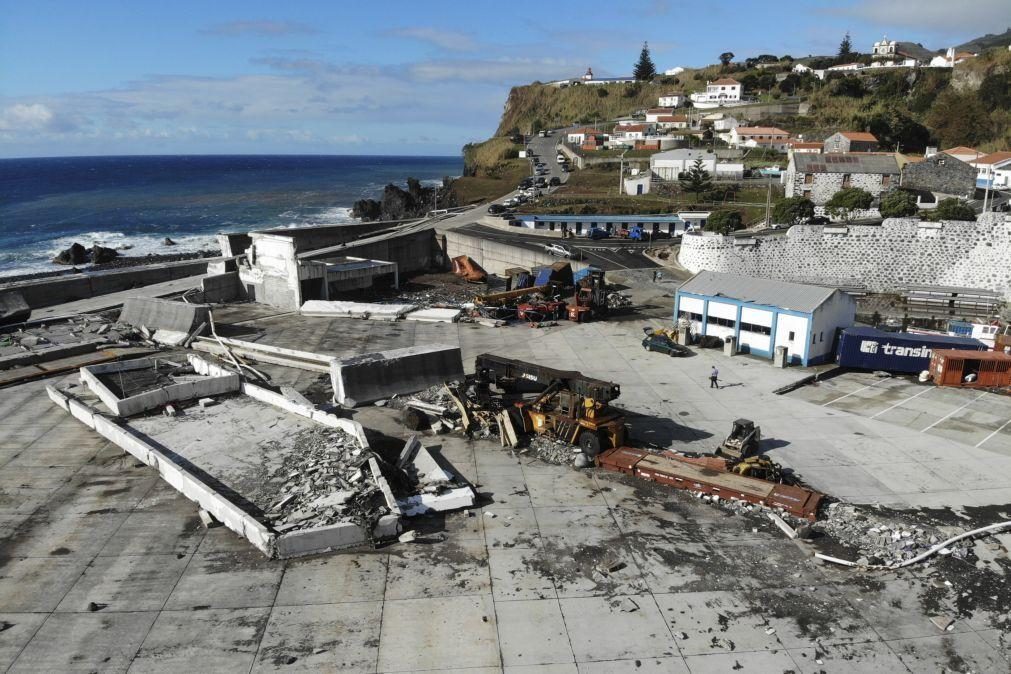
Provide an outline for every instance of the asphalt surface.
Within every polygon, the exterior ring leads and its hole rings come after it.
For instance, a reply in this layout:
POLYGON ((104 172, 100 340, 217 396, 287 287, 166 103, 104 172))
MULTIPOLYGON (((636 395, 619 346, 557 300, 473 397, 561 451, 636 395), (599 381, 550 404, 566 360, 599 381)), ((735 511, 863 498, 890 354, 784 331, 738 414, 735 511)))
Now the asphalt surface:
POLYGON ((544 162, 549 172, 547 175, 543 176, 548 183, 552 177, 558 177, 562 183, 567 182, 569 174, 561 170, 560 166, 556 160, 558 151, 556 146, 561 137, 562 131, 555 131, 552 135, 542 138, 536 135, 532 137, 527 145, 529 151, 531 150, 538 155, 538 160, 544 162))
POLYGON ((605 270, 656 268, 657 264, 643 254, 648 244, 612 239, 604 239, 595 241, 583 238, 565 239, 552 238, 541 235, 526 233, 519 227, 513 232, 477 224, 471 224, 459 228, 459 230, 488 239, 527 249, 543 252, 546 244, 559 243, 580 252, 584 261, 605 270))

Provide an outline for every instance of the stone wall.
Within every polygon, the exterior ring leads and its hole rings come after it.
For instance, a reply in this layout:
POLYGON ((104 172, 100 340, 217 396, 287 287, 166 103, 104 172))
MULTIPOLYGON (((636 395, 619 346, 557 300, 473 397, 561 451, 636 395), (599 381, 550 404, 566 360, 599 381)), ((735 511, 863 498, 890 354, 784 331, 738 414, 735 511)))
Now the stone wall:
POLYGON ((946 154, 940 153, 918 162, 907 163, 902 169, 902 188, 928 191, 932 193, 965 197, 971 196, 975 190, 977 170, 970 165, 946 154))
POLYGON ((888 219, 880 226, 794 226, 783 236, 769 236, 741 239, 708 234, 687 234, 681 243, 679 263, 692 272, 708 270, 829 286, 865 288, 873 292, 895 292, 908 285, 953 286, 996 291, 1011 301, 1011 275, 1008 262, 1011 258, 1011 222, 1001 214, 987 214, 972 222, 924 222, 914 219, 888 219))
MULTIPOLYGON (((786 191, 786 197, 804 196, 812 200, 815 205, 825 205, 835 193, 843 189, 844 173, 814 173, 813 183, 805 185, 805 173, 799 171, 787 172, 786 191), (810 194, 805 194, 805 190, 810 190, 810 194)), ((888 185, 883 185, 882 174, 854 173, 850 175, 850 187, 863 189, 876 198, 883 192, 895 186, 898 181, 898 175, 892 175, 888 185)))

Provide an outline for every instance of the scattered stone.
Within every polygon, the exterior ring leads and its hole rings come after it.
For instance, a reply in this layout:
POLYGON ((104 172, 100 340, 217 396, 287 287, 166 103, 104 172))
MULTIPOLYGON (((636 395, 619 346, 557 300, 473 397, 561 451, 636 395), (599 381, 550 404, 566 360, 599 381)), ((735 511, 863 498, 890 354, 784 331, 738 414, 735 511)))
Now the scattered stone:
POLYGON ((221 526, 221 522, 216 519, 211 513, 204 509, 200 509, 198 514, 201 521, 205 527, 209 529, 221 526))
POLYGON ((938 615, 930 618, 930 620, 940 631, 951 631, 954 626, 954 620, 947 616, 942 616, 938 615))
POLYGON ((202 410, 208 407, 213 406, 217 404, 216 400, 212 398, 202 398, 198 400, 198 404, 202 410))
POLYGON ((483 514, 487 517, 493 519, 497 517, 498 516, 494 513, 489 511, 487 511, 483 514))

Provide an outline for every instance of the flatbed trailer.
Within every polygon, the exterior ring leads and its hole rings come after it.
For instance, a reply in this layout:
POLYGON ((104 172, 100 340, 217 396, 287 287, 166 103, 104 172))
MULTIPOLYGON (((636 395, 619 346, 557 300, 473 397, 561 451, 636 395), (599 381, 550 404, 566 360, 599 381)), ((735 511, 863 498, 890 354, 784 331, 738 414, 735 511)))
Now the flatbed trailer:
POLYGON ((673 487, 728 499, 736 499, 772 508, 781 508, 795 516, 815 521, 818 509, 824 495, 801 487, 779 484, 739 475, 718 468, 718 463, 688 459, 668 452, 657 454, 631 447, 617 447, 601 453, 597 458, 597 464, 606 470, 617 472, 673 487))

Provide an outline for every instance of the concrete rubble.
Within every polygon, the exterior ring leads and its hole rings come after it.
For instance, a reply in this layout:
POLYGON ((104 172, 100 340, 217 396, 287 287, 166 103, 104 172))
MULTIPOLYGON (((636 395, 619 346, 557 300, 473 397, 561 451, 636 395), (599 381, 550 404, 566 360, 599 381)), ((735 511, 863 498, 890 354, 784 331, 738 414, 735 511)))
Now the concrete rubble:
POLYGON ((427 345, 366 354, 332 361, 330 370, 334 401, 346 407, 351 407, 400 394, 415 392, 442 382, 463 379, 463 366, 459 347, 440 345, 427 345))
POLYGON ((395 321, 418 308, 411 304, 387 304, 344 301, 310 300, 301 305, 300 312, 303 316, 324 317, 341 317, 385 321, 395 321))

